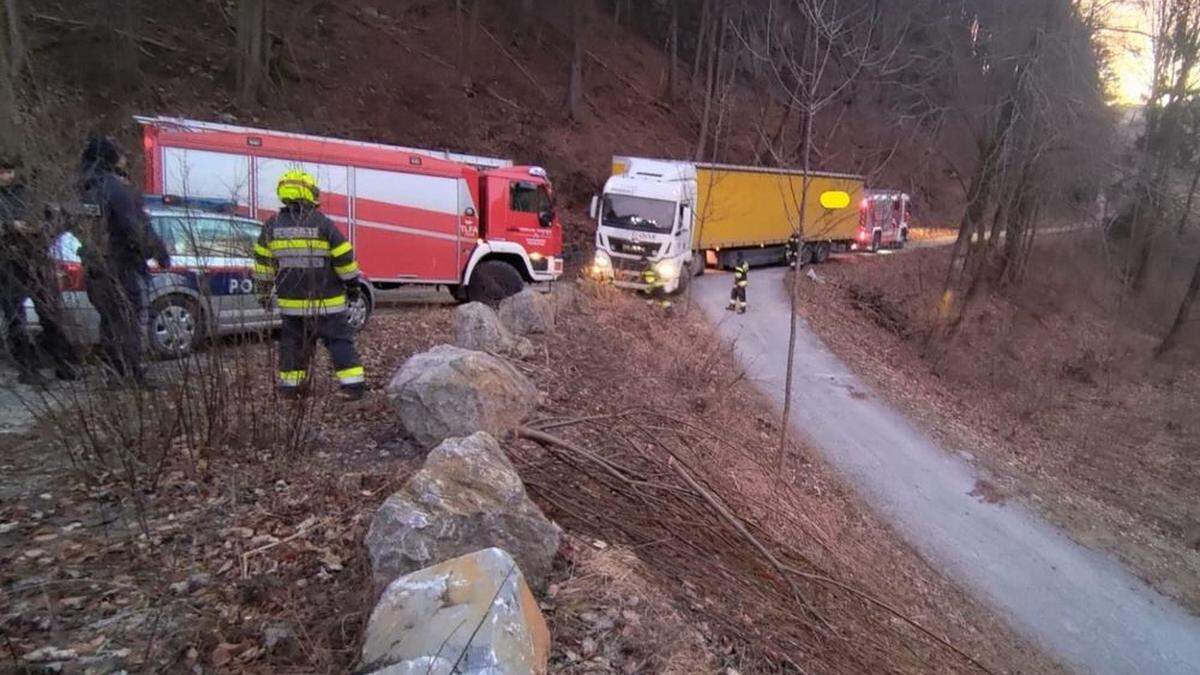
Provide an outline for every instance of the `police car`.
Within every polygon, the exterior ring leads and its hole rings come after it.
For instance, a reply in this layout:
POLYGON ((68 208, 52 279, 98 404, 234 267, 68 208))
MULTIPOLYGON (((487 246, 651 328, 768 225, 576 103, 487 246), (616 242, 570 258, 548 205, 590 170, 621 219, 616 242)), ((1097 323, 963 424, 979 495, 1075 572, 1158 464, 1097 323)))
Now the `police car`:
MULTIPOLYGON (((178 358, 193 353, 208 338, 272 329, 281 323, 277 310, 262 308, 252 280, 253 248, 261 230, 260 222, 234 215, 232 203, 209 200, 148 196, 146 202, 151 225, 163 240, 171 257, 171 268, 159 269, 151 261, 146 320, 148 352, 159 358, 178 358)), ((93 345, 99 342, 99 316, 87 298, 85 280, 79 254, 80 242, 70 231, 59 238, 54 252, 59 268, 59 282, 67 312, 67 329, 78 344, 93 345)), ((364 327, 374 303, 371 285, 361 278, 361 299, 349 306, 349 321, 357 329, 364 327)), ((37 325, 30 302, 31 325, 37 325)))

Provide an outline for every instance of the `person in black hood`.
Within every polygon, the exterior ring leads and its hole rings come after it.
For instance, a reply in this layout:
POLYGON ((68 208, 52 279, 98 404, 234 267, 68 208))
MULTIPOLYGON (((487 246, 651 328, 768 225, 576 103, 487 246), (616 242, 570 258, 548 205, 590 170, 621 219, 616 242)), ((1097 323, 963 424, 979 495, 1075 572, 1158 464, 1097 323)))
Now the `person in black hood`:
POLYGON ((0 312, 3 316, 7 348, 19 372, 19 381, 24 384, 43 385, 45 381, 38 372, 44 353, 52 359, 56 374, 61 379, 74 379, 75 352, 61 327, 64 314, 49 249, 62 230, 51 224, 40 225, 29 221, 28 191, 22 176, 22 164, 17 157, 0 157, 0 312), (42 331, 36 347, 28 335, 25 323, 25 301, 32 298, 42 331))
POLYGON ((154 259, 161 268, 170 267, 170 258, 165 245, 151 227, 139 192, 127 177, 127 157, 111 137, 93 134, 88 139, 81 157, 81 191, 83 200, 95 216, 91 230, 82 237, 83 245, 80 254, 86 274, 88 297, 100 316, 100 334, 104 359, 117 376, 132 379, 139 384, 146 384, 141 356, 148 277, 147 259, 154 259))

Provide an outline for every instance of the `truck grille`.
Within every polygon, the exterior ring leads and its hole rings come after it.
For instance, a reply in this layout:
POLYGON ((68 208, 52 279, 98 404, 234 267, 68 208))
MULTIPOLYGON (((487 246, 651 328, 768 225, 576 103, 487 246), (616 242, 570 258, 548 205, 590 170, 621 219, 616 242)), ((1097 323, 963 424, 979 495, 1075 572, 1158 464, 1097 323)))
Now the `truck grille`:
POLYGON ((651 242, 636 242, 626 239, 610 236, 608 239, 611 249, 616 253, 631 255, 648 256, 656 256, 662 244, 651 242))

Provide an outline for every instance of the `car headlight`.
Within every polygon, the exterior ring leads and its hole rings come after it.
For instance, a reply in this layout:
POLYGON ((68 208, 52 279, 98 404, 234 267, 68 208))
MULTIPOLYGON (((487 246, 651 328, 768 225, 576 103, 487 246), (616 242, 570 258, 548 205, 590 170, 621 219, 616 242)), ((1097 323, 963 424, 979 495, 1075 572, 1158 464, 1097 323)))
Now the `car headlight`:
POLYGON ((593 262, 594 266, 599 269, 608 269, 612 267, 612 262, 610 257, 605 251, 596 251, 593 262))
POLYGON ((678 278, 680 273, 680 264, 678 260, 674 259, 670 259, 660 261, 653 266, 654 272, 664 281, 672 281, 678 278))

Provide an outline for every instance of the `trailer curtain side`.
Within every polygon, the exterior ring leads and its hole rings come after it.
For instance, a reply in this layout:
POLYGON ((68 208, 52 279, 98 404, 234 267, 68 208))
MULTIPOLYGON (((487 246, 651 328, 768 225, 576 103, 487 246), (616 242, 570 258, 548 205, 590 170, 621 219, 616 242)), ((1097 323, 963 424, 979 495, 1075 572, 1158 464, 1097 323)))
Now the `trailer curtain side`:
MULTIPOLYGON (((804 177, 803 172, 700 164, 697 168, 696 249, 715 249, 785 244, 798 227, 804 177)), ((806 225, 804 235, 810 241, 848 241, 854 238, 858 225, 858 205, 865 194, 862 176, 815 173, 810 174, 809 193, 806 203, 806 225), (822 206, 821 195, 828 192, 846 192, 850 198, 843 208, 831 209, 822 206)))

